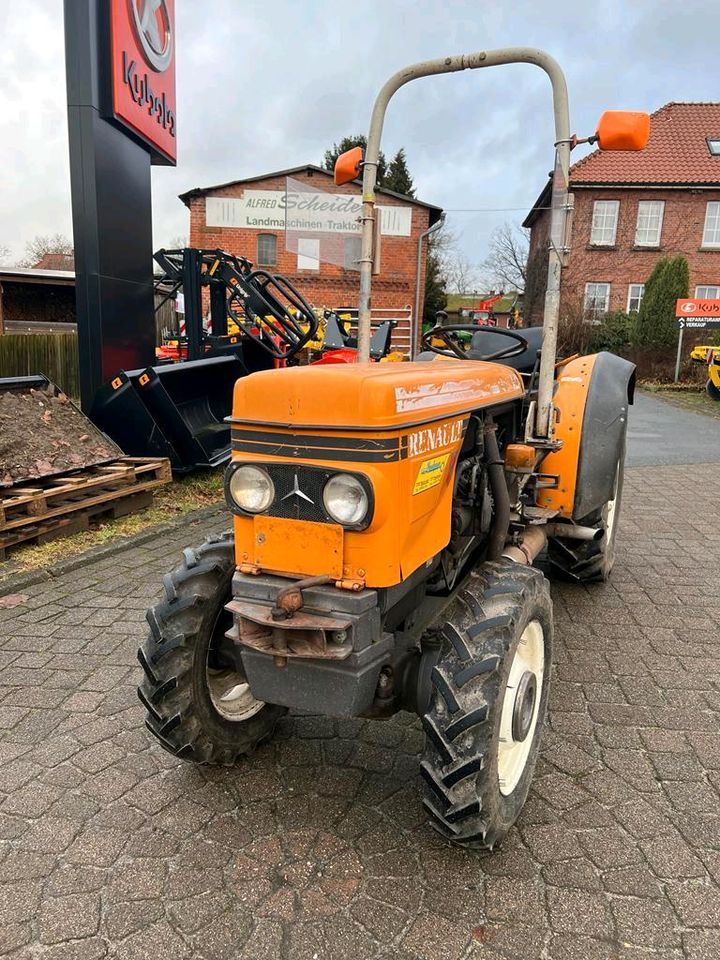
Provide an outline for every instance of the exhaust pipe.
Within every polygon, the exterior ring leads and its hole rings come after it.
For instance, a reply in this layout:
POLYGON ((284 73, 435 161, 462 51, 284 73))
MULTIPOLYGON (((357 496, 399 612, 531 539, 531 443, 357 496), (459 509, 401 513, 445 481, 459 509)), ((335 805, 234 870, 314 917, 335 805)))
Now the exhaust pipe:
POLYGON ((547 538, 545 531, 545 525, 528 526, 523 533, 522 543, 506 545, 501 557, 516 563, 531 565, 546 544, 547 538))
POLYGON ((600 528, 594 528, 580 525, 556 523, 550 523, 542 525, 530 525, 524 530, 520 544, 507 544, 502 553, 502 558, 518 563, 530 565, 545 546, 549 536, 584 541, 596 541, 604 537, 604 531, 600 528))
POLYGON ((544 528, 548 536, 585 541, 599 541, 604 535, 604 530, 601 528, 595 528, 587 526, 561 523, 547 523, 544 528))

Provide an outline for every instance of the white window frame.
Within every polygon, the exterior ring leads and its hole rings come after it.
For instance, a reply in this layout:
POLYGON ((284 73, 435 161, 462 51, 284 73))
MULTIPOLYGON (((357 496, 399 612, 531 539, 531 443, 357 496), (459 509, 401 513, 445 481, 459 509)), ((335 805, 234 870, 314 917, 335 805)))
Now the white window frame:
POLYGON ((702 246, 708 248, 720 248, 720 201, 709 201, 706 205, 706 212, 703 233, 702 246))
POLYGON ((627 313, 640 311, 639 310, 644 295, 645 285, 644 283, 632 283, 628 285, 627 313), (631 308, 631 301, 637 300, 637 308, 631 308), (639 290, 639 293, 633 294, 633 290, 639 290))
POLYGON ((700 284, 695 287, 695 291, 694 295, 695 299, 720 299, 720 284, 700 284), (716 293, 712 296, 708 296, 707 291, 712 289, 716 293), (699 292, 701 291, 706 291, 703 293, 699 292))
MULTIPOLYGON (((642 200, 638 202, 638 207, 634 246, 641 247, 656 248, 660 246, 661 241, 665 202, 661 200, 642 200), (659 208, 659 214, 657 224, 655 239, 640 239, 641 223, 641 217, 645 217, 649 220, 654 214, 644 212, 651 206, 659 208)), ((649 235, 649 227, 646 223, 642 229, 649 235)))
POLYGON ((617 228, 619 217, 619 200, 595 200, 593 204, 590 239, 590 245, 595 246, 614 246, 616 242, 617 228))
POLYGON ((585 312, 595 317, 608 312, 611 292, 611 284, 608 282, 588 282, 585 284, 584 307, 585 312), (597 288, 605 286, 605 296, 604 307, 600 308, 595 301, 597 298, 597 288), (593 295, 593 305, 589 303, 590 293, 590 288, 595 288, 595 292, 593 295))

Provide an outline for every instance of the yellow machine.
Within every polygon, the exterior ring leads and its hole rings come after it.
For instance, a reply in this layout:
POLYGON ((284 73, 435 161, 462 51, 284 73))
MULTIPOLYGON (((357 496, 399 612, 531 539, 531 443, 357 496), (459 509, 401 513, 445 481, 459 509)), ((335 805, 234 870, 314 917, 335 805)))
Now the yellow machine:
MULTIPOLYGON (((571 142, 564 79, 556 62, 540 51, 516 48, 417 64, 390 78, 377 100, 363 163, 363 215, 358 362, 307 366, 255 373, 236 382, 231 421, 233 458, 225 477, 226 502, 233 517, 233 531, 185 551, 182 565, 165 579, 165 598, 147 613, 152 633, 138 654, 145 674, 140 690, 149 728, 168 751, 196 763, 231 763, 271 735, 278 718, 289 708, 333 716, 388 717, 400 709, 419 714, 426 739, 421 769, 424 803, 432 824, 451 841, 471 847, 492 847, 502 840, 524 805, 537 757, 549 690, 553 625, 549 584, 532 562, 546 544, 553 569, 577 582, 608 579, 613 563, 621 494, 628 409, 634 386, 634 366, 607 352, 556 363, 555 349, 562 222, 555 223, 541 357, 532 333, 464 325, 436 327, 425 335, 419 361, 401 364, 369 363, 375 175, 384 110, 395 89, 418 76, 517 61, 535 63, 547 72, 554 88, 558 166, 567 172, 571 142)), ((596 137, 602 149, 639 149, 649 136, 647 115, 605 114, 596 137)), ((357 175, 361 155, 354 150, 338 159, 336 182, 357 175)), ((567 206, 556 197, 551 204, 557 218, 567 206)))
POLYGON ((700 363, 704 363, 707 367, 707 371, 708 377, 706 383, 706 392, 713 400, 720 401, 720 346, 702 345, 698 345, 693 347, 690 353, 690 359, 695 362, 700 363))

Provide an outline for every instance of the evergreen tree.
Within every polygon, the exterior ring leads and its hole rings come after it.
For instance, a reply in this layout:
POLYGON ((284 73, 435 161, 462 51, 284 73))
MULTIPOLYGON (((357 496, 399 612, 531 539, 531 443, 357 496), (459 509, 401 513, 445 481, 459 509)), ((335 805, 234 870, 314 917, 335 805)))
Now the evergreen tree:
MULTIPOLYGON (((333 171, 337 159, 339 155, 356 146, 361 146, 364 150, 367 145, 367 138, 363 135, 359 134, 357 135, 343 137, 339 143, 333 144, 332 148, 325 151, 323 165, 326 170, 333 171)), ((384 154, 380 150, 378 159, 377 182, 377 186, 385 186, 384 181, 387 171, 387 162, 384 154)))
POLYGON ((439 252, 433 242, 433 237, 429 237, 426 265, 423 318, 423 327, 436 325, 436 313, 445 308, 447 301, 446 281, 439 252))
POLYGON ((645 285, 645 291, 635 325, 635 340, 640 345, 665 346, 673 345, 677 339, 678 328, 676 318, 676 299, 688 297, 689 283, 689 270, 686 258, 681 255, 671 258, 664 258, 658 261, 645 285))
POLYGON ((413 180, 408 168, 404 148, 400 148, 389 164, 382 185, 386 189, 390 190, 409 197, 414 197, 415 195, 413 180))

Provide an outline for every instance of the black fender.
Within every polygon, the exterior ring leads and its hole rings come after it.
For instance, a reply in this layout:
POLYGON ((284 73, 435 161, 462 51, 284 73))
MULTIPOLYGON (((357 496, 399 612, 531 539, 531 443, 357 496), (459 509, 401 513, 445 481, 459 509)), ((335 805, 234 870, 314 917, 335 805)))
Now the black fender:
POLYGON ((636 374, 635 364, 608 352, 600 352, 595 359, 587 392, 581 434, 573 511, 573 519, 577 522, 591 515, 613 498, 617 464, 626 440, 629 405, 633 403, 636 374))

